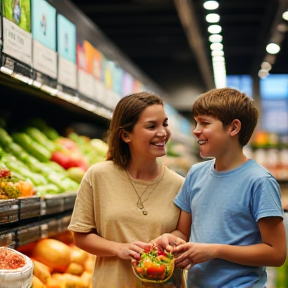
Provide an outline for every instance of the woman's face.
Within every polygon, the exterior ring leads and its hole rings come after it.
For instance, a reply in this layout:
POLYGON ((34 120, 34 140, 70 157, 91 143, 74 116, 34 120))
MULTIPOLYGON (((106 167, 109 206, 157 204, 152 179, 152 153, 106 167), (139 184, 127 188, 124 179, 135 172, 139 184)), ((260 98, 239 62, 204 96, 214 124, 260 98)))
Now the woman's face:
POLYGON ((170 137, 171 132, 168 126, 168 118, 164 110, 163 106, 158 104, 154 104, 145 108, 140 115, 138 122, 135 125, 132 132, 128 133, 128 139, 127 143, 129 146, 131 154, 131 158, 135 157, 144 157, 150 159, 154 159, 158 157, 164 156, 166 153, 166 144, 170 137))

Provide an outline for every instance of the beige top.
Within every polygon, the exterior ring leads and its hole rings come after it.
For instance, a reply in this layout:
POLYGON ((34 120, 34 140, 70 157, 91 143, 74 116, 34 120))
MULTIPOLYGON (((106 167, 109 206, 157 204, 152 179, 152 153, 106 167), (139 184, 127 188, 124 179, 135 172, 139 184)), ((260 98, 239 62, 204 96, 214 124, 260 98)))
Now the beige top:
MULTIPOLYGON (((109 240, 121 243, 129 243, 137 240, 148 242, 164 233, 173 231, 176 228, 180 212, 179 208, 172 202, 178 192, 185 178, 164 166, 163 174, 152 181, 137 180, 128 175, 125 171, 117 166, 111 161, 106 161, 95 164, 88 170, 81 183, 76 200, 75 205, 70 224, 68 229, 76 232, 85 233, 94 230, 102 237, 109 240), (132 181, 139 194, 149 185, 142 199, 148 214, 143 216, 142 211, 136 206, 138 198, 128 178, 129 176, 132 181), (145 195, 148 195, 152 191, 147 201, 145 195), (158 182, 162 176, 162 180, 158 182), (157 188, 153 189, 157 184, 157 188)), ((142 287, 141 283, 133 273, 130 260, 125 260, 118 257, 102 257, 98 256, 95 265, 93 280, 93 288, 131 288, 142 287)))

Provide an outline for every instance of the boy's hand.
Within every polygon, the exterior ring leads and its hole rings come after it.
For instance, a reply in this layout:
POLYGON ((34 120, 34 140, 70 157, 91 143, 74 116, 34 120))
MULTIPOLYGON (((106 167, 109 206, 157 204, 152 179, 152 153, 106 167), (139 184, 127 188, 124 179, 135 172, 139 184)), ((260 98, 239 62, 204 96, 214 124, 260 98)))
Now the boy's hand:
POLYGON ((173 253, 176 246, 186 243, 186 241, 172 234, 166 233, 162 235, 151 241, 151 243, 155 245, 159 248, 167 251, 173 253))
POLYGON ((183 269, 187 267, 188 266, 192 266, 198 263, 201 263, 214 258, 214 253, 213 246, 209 244, 187 242, 187 243, 179 245, 180 246, 175 247, 174 252, 178 254, 179 256, 175 259, 175 263, 177 267, 183 269))

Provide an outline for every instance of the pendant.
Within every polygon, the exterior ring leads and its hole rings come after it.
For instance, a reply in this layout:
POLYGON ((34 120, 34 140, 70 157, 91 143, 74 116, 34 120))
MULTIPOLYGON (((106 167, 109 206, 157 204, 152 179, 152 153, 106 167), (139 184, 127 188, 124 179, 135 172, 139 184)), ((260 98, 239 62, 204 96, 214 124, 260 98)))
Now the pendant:
POLYGON ((137 207, 140 209, 143 209, 144 207, 144 205, 142 204, 143 203, 138 201, 137 203, 137 207))
POLYGON ((147 215, 149 213, 145 210, 141 212, 144 214, 142 215, 147 215))

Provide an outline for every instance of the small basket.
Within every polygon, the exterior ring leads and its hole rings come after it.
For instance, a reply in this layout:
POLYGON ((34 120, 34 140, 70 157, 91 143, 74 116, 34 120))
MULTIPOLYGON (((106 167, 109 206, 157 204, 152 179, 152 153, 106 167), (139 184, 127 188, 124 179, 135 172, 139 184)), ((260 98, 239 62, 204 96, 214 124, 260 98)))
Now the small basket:
POLYGON ((0 269, 0 287, 3 288, 30 288, 32 287, 33 271, 33 263, 31 259, 25 255, 13 249, 6 247, 0 247, 0 249, 7 249, 12 251, 17 254, 22 256, 24 259, 26 263, 21 268, 13 269, 14 270, 8 269, 0 269))

